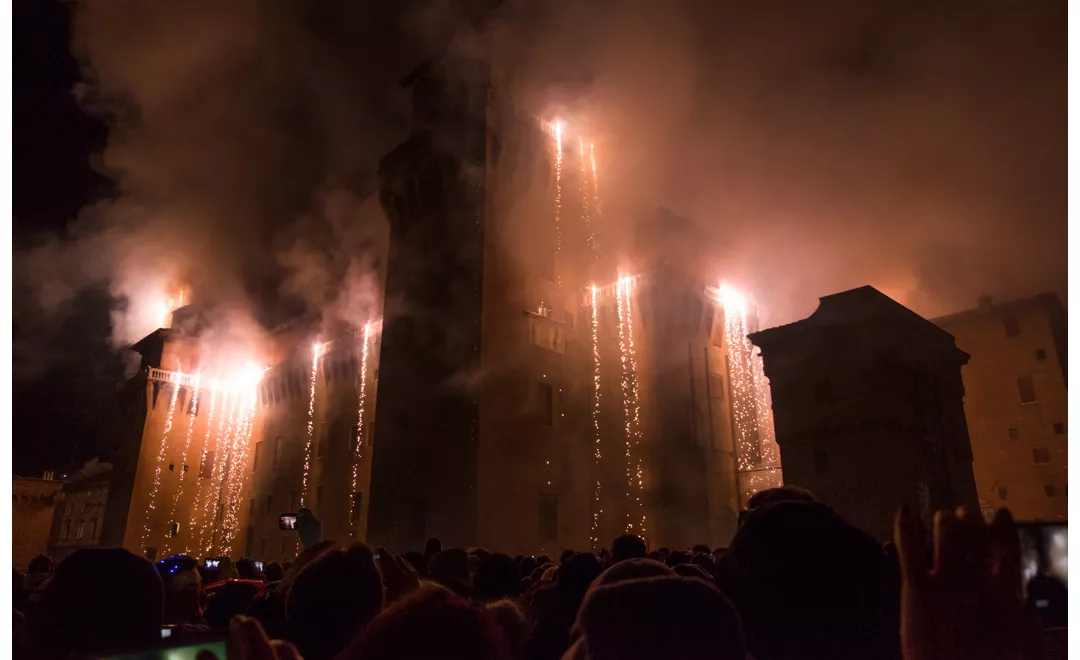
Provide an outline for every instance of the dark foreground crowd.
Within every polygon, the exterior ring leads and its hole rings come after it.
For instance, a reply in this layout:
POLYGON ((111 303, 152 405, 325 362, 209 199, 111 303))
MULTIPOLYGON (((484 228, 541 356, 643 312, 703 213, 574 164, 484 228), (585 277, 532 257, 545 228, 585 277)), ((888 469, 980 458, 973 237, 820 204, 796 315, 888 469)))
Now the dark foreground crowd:
POLYGON ((16 573, 13 654, 23 658, 103 657, 121 650, 144 650, 218 634, 226 636, 228 660, 466 658, 505 660, 704 658, 775 660, 878 658, 914 660, 1043 658, 1047 652, 1047 629, 1064 626, 1064 602, 1036 609, 1024 601, 1016 527, 1005 510, 988 525, 979 513, 938 513, 931 539, 924 540, 919 522, 904 509, 897 514, 895 542, 884 547, 799 489, 783 488, 757 494, 729 549, 649 550, 640 538, 625 534, 597 553, 565 551, 559 556, 511 556, 482 549, 443 548, 435 538, 422 550, 397 556, 356 543, 347 547, 301 535, 306 549, 291 565, 266 564, 259 574, 253 561, 223 562, 218 575, 208 574, 192 557, 173 556, 154 565, 122 549, 81 549, 53 568, 44 557, 34 562, 29 577, 16 573))

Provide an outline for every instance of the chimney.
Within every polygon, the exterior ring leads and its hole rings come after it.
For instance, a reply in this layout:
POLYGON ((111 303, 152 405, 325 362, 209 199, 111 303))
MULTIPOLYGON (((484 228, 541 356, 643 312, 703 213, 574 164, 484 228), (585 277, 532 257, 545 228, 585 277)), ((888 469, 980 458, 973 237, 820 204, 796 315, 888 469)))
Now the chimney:
POLYGON ((992 307, 992 298, 988 295, 984 294, 978 298, 978 309, 985 311, 989 311, 992 307))

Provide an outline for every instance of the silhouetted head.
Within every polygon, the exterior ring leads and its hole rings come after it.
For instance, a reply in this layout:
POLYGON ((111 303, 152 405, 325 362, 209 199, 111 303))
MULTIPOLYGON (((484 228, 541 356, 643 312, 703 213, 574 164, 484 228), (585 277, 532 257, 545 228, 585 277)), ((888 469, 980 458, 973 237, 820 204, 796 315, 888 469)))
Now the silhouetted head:
POLYGON ((264 577, 268 583, 282 580, 284 575, 284 570, 281 564, 274 562, 270 562, 264 565, 264 577))
POLYGON ((810 503, 816 503, 817 500, 810 491, 799 486, 791 485, 788 485, 779 487, 767 489, 757 492, 748 499, 746 509, 753 510, 769 504, 784 501, 794 501, 810 503))
POLYGON ((218 574, 218 579, 224 581, 238 578, 238 573, 230 557, 221 557, 217 568, 218 574))
POLYGON ((483 602, 489 602, 515 596, 519 593, 520 585, 520 578, 518 568, 510 556, 500 553, 495 553, 486 557, 480 562, 473 579, 473 597, 477 600, 483 602))
POLYGON ((713 585, 701 580, 670 576, 625 581, 591 590, 580 610, 572 634, 575 657, 593 660, 625 660, 663 658, 745 660, 748 656, 738 614, 728 599, 713 585))
POLYGON ((485 604, 485 610, 499 626, 506 638, 513 658, 520 658, 524 656, 525 645, 530 633, 530 629, 523 610, 514 600, 505 599, 485 604))
POLYGON ((559 564, 560 566, 564 565, 567 561, 569 559, 577 554, 574 550, 568 549, 564 549, 560 556, 559 564))
POLYGON ((435 537, 431 537, 426 541, 423 554, 428 560, 443 549, 441 540, 435 537))
POLYGON ((174 555, 157 563, 155 567, 163 583, 165 599, 164 604, 164 621, 168 624, 180 624, 187 623, 202 614, 203 601, 202 580, 197 560, 187 555, 174 555))
POLYGON ((674 576, 675 572, 669 567, 659 562, 646 558, 638 558, 621 561, 611 566, 602 572, 593 583, 594 587, 609 585, 628 580, 657 577, 665 577, 674 576))
POLYGON ((160 631, 163 621, 163 589, 161 580, 151 563, 124 549, 80 549, 63 561, 57 568, 42 597, 35 636, 41 648, 51 655, 65 655, 153 645, 160 641, 160 631))
POLYGON ((532 573, 538 567, 535 556, 525 556, 521 559, 520 566, 520 575, 523 577, 530 577, 532 573))
POLYGON ((388 608, 365 629, 338 657, 342 660, 411 660, 447 658, 474 658, 478 660, 503 660, 511 657, 506 636, 494 618, 483 609, 470 604, 447 589, 426 582, 417 592, 388 608))
POLYGON ((568 600, 575 601, 575 611, 591 585, 602 573, 603 569, 598 559, 590 553, 577 553, 566 561, 565 565, 561 567, 556 576, 556 586, 564 602, 568 600))
POLYGON ((428 574, 432 580, 459 593, 468 593, 468 556, 464 549, 458 548, 449 548, 439 552, 432 556, 428 563, 428 574))
POLYGON ((551 558, 547 553, 542 553, 538 555, 537 554, 536 558, 538 566, 544 566, 553 563, 551 558))
POLYGON ((306 660, 324 660, 333 657, 351 641, 381 610, 383 601, 383 584, 371 550, 363 544, 356 544, 345 550, 332 550, 324 553, 306 565, 296 576, 287 595, 286 604, 286 616, 289 636, 306 660))
POLYGON ((613 562, 619 562, 628 559, 647 557, 647 550, 645 542, 639 536, 632 534, 625 534, 615 538, 612 542, 611 547, 611 556, 613 562))
POLYGON ((716 566, 711 554, 707 553, 697 553, 691 558, 690 563, 699 567, 708 573, 710 577, 715 574, 716 566))
POLYGON ((427 558, 420 552, 414 550, 404 553, 403 557, 417 572, 421 577, 425 577, 427 574, 427 558))
POLYGON ((30 561, 27 572, 30 576, 48 575, 53 571, 54 565, 50 558, 44 555, 39 555, 30 561))
POLYGON ((798 655, 805 658, 848 657, 874 657, 881 654, 880 596, 885 574, 884 556, 878 543, 824 505, 799 501, 781 501, 751 510, 718 567, 717 581, 741 612, 750 649, 760 659, 798 655))
POLYGON ((257 579, 257 572, 253 561, 249 559, 245 558, 236 562, 236 570, 238 578, 243 579, 257 579))
POLYGON ((665 560, 665 564, 670 567, 673 567, 681 564, 690 563, 691 555, 685 551, 677 550, 670 553, 665 560))
POLYGON ((685 563, 677 565, 673 569, 674 573, 680 577, 701 579, 711 583, 713 582, 713 578, 712 574, 708 572, 700 566, 692 563, 685 563))
POLYGON ((222 631, 227 630, 234 616, 244 613, 258 594, 260 589, 255 583, 247 582, 231 581, 217 588, 207 598, 204 614, 205 621, 213 630, 222 631))

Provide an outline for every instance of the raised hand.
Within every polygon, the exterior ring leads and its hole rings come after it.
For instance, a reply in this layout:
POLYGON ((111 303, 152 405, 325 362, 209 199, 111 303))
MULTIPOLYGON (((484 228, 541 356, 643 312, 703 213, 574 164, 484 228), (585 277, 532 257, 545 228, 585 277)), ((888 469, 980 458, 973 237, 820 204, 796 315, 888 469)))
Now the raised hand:
POLYGON ((901 641, 904 660, 1009 660, 1041 657, 1038 625, 1023 611, 1019 543, 1015 524, 1008 510, 999 510, 989 527, 980 513, 958 509, 956 514, 946 511, 937 512, 934 523, 934 555, 932 563, 928 561, 919 522, 905 507, 896 515, 895 536, 902 573, 901 613, 901 641))

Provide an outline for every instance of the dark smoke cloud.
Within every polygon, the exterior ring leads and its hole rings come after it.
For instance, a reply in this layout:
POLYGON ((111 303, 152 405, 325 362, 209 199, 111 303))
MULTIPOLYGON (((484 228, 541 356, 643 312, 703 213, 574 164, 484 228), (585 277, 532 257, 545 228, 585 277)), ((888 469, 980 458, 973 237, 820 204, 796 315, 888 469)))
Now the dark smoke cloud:
POLYGON ((608 236, 631 241, 634 219, 655 206, 694 220, 715 247, 716 271, 752 290, 764 305, 766 323, 791 321, 813 311, 818 296, 869 283, 928 316, 972 306, 980 293, 1009 298, 1052 288, 1065 295, 1066 244, 1066 4, 1062 2, 718 2, 641 0, 629 3, 507 3, 506 15, 521 19, 506 42, 519 92, 549 115, 560 115, 595 138, 602 173, 608 236))

